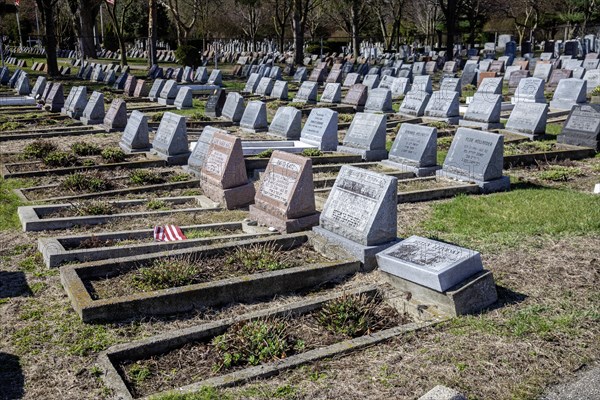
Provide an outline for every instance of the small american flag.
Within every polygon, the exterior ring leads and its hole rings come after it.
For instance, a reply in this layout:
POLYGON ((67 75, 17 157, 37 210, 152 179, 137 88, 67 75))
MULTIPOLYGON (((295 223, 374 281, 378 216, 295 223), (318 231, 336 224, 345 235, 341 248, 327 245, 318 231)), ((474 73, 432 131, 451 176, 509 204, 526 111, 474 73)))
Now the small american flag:
POLYGON ((154 237, 155 241, 163 241, 167 242, 172 241, 185 240, 187 239, 180 228, 180 227, 173 225, 167 225, 163 226, 154 226, 154 237))

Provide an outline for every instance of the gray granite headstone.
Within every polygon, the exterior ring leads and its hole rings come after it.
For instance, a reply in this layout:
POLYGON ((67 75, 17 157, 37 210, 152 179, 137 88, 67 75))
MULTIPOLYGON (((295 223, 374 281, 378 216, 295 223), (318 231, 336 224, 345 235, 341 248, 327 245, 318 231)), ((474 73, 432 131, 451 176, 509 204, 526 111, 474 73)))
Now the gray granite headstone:
POLYGON ((434 175, 436 170, 442 168, 437 165, 437 128, 407 123, 403 123, 400 127, 399 131, 390 150, 388 160, 383 160, 382 164, 391 166, 400 170, 414 172, 417 177, 434 175))
POLYGON ((393 82, 390 89, 391 89, 393 98, 397 98, 401 96, 404 96, 410 89, 411 88, 410 81, 408 78, 400 77, 396 77, 398 78, 394 78, 393 82))
POLYGON ((450 244, 417 236, 412 236, 395 245, 377 254, 378 267, 382 271, 440 292, 444 292, 483 270, 480 253, 450 244))
POLYGON ((273 87, 270 94, 270 97, 280 100, 287 101, 288 99, 288 85, 287 81, 281 80, 277 80, 273 85, 273 87))
POLYGON ((244 111, 244 98, 238 93, 230 92, 227 96, 222 112, 221 116, 225 119, 230 120, 235 123, 238 123, 242 118, 244 111))
POLYGON ((547 64, 537 63, 534 70, 533 77, 537 78, 542 79, 546 82, 549 78, 552 71, 552 64, 547 64))
POLYGON ((149 151, 151 146, 149 141, 147 117, 140 111, 134 110, 127 121, 124 132, 121 138, 119 145, 126 153, 143 152, 149 151))
POLYGON ((292 102, 303 103, 316 103, 317 97, 318 83, 315 81, 304 81, 301 85, 292 102))
POLYGON ((600 105, 596 104, 590 104, 588 105, 578 105, 573 107, 565 123, 562 131, 556 140, 560 143, 577 146, 590 147, 600 152, 600 105))
POLYGON ((196 72, 194 77, 194 81, 203 84, 207 82, 208 80, 208 76, 206 68, 201 66, 196 69, 196 72))
POLYGON ((461 79, 459 78, 445 77, 447 78, 443 78, 440 84, 440 91, 446 93, 451 92, 455 92, 459 93, 459 97, 461 93, 461 79))
POLYGON ((380 79, 378 75, 374 75, 372 74, 370 75, 366 75, 363 79, 362 84, 366 86, 370 90, 378 87, 380 79))
POLYGON ((518 102, 511 112, 505 127, 506 130, 525 135, 531 139, 535 139, 542 135, 545 133, 547 117, 548 107, 547 103, 536 103, 518 102))
POLYGON ((150 101, 157 101, 158 98, 160 94, 161 93, 166 81, 163 79, 156 79, 153 83, 153 84, 150 90, 149 95, 148 97, 150 101))
POLYGON ((295 82, 301 83, 305 81, 307 78, 307 71, 306 67, 299 67, 296 71, 293 77, 292 81, 295 82))
POLYGON ((324 88, 323 93, 321 96, 320 101, 322 103, 341 103, 341 83, 327 83, 324 88))
POLYGON ((337 112, 327 108, 314 108, 311 112, 301 132, 300 140, 305 143, 315 146, 323 151, 336 151, 338 144, 338 114, 337 112))
POLYGON ((293 107, 280 107, 277 111, 270 125, 269 126, 268 133, 287 139, 295 140, 300 139, 302 115, 301 111, 293 107))
POLYGON ((175 107, 179 110, 184 109, 188 109, 193 108, 193 100, 192 91, 190 87, 181 87, 178 92, 174 102, 175 107))
POLYGON ((573 78, 563 79, 558 83, 557 88, 554 93, 553 98, 550 102, 550 109, 565 110, 570 110, 575 105, 581 105, 586 103, 586 95, 587 83, 585 80, 573 78))
POLYGON ((375 254, 396 243, 397 227, 397 178, 356 167, 343 165, 323 208, 320 218, 320 226, 312 228, 316 234, 325 239, 327 246, 334 245, 340 245, 363 262, 367 270, 375 267, 375 254))
POLYGON ((360 82, 360 75, 357 73, 348 73, 345 78, 342 86, 346 88, 349 88, 354 85, 360 82))
POLYGON ((187 167, 184 167, 185 170, 195 174, 195 175, 199 176, 203 165, 214 135, 217 132, 224 134, 228 133, 227 131, 210 126, 205 126, 198 140, 187 161, 187 167))
POLYGON ((365 105, 367 99, 368 93, 368 89, 365 85, 361 84, 354 84, 348 91, 342 102, 344 104, 351 105, 355 107, 359 110, 365 105))
POLYGON ((443 91, 439 91, 433 92, 428 102, 424 112, 424 116, 441 120, 453 125, 457 124, 459 120, 459 96, 458 92, 452 91, 443 91))
POLYGON ((176 81, 169 78, 164 85, 159 95, 158 99, 158 103, 162 105, 173 105, 179 89, 176 81))
POLYGON ((339 152, 355 154, 359 154, 365 161, 379 161, 387 157, 387 152, 385 147, 386 141, 386 128, 387 118, 385 114, 357 113, 347 131, 343 141, 343 145, 337 147, 339 152))
POLYGON ((512 99, 512 103, 515 104, 521 102, 547 103, 544 95, 545 81, 539 78, 533 77, 530 78, 525 78, 520 81, 518 86, 512 99))
POLYGON ((104 118, 103 123, 104 128, 107 132, 111 132, 124 129, 126 126, 128 121, 127 114, 126 101, 120 98, 118 98, 113 100, 104 118))
POLYGON ((484 78, 481 83, 477 89, 476 93, 482 94, 501 95, 502 93, 503 77, 497 77, 493 78, 484 78))
POLYGON ((52 86, 45 100, 45 109, 51 112, 57 112, 62 110, 65 104, 64 94, 63 89, 62 83, 48 83, 52 86))
POLYGON ((222 82, 222 74, 220 70, 216 69, 211 72, 211 73, 208 79, 207 84, 221 86, 222 82))
POLYGON ((405 96, 400 106, 399 110, 399 114, 402 114, 417 117, 423 116, 426 107, 431 95, 424 91, 420 91, 410 90, 405 96))
POLYGON ((256 88, 255 93, 256 94, 260 96, 268 96, 271 94, 274 84, 274 80, 268 77, 264 77, 260 79, 259 83, 256 88))
POLYGON ((46 78, 42 76, 38 76, 35 83, 33 88, 31 91, 31 95, 33 98, 37 98, 37 97, 42 95, 46 86, 46 78))
POLYGON ((185 117, 167 111, 163 116, 157 130, 156 135, 152 144, 152 153, 165 160, 170 164, 181 165, 186 163, 190 153, 188 144, 186 122, 185 117))
POLYGON ((455 135, 441 170, 437 171, 436 175, 463 181, 472 181, 479 185, 484 192, 491 192, 508 190, 510 186, 510 178, 502 176, 503 168, 503 135, 466 128, 459 128, 455 135))
POLYGON ((80 118, 87 104, 87 90, 85 86, 72 87, 73 95, 70 102, 64 104, 67 109, 66 114, 72 118, 76 119, 80 118))
POLYGON ((371 89, 368 93, 367 100, 365 106, 365 112, 392 112, 392 99, 391 90, 382 88, 378 88, 376 89, 371 89))
POLYGON ((258 73, 252 73, 248 78, 248 79, 244 88, 241 93, 246 93, 253 94, 255 91, 259 83, 260 77, 258 73))
POLYGON ((460 126, 481 128, 485 130, 502 128, 503 124, 500 123, 500 118, 502 98, 503 96, 485 93, 475 93, 471 102, 468 107, 463 119, 458 122, 460 126))
POLYGON ((421 76, 416 76, 414 77, 412 85, 411 90, 420 91, 424 91, 431 94, 433 90, 432 89, 432 81, 431 76, 427 75, 423 75, 421 76))
POLYGON ((596 69, 594 70, 587 70, 585 74, 583 79, 587 82, 587 93, 591 93, 596 87, 600 86, 600 70, 596 69))
POLYGON ((22 72, 19 77, 15 86, 16 91, 18 95, 22 95, 25 96, 29 95, 31 91, 28 74, 24 72, 22 72))
POLYGON ((266 107, 265 103, 258 101, 250 101, 245 109, 240 122, 240 127, 245 130, 254 132, 265 131, 268 127, 266 107))

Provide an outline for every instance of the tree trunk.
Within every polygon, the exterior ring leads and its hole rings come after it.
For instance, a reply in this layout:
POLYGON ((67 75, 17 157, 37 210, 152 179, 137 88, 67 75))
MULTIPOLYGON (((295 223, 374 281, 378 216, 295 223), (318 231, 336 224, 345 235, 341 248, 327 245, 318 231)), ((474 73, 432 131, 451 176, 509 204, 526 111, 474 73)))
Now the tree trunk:
POLYGON ((80 44, 83 55, 89 58, 97 58, 96 48, 94 42, 95 13, 89 7, 90 5, 85 1, 81 1, 79 11, 80 33, 80 44))
POLYGON ((157 64, 157 51, 156 47, 157 37, 157 28, 156 24, 157 20, 157 5, 156 0, 149 0, 148 27, 148 44, 147 48, 148 54, 148 66, 152 68, 152 65, 157 64))
POLYGON ((294 45, 295 49, 294 54, 295 54, 294 61, 296 65, 303 65, 304 53, 303 46, 304 48, 304 28, 298 15, 294 14, 292 21, 293 32, 294 40, 294 45))
POLYGON ((55 76, 59 76, 59 71, 57 61, 56 46, 57 46, 55 33, 54 16, 54 11, 51 1, 47 1, 48 7, 44 7, 45 24, 46 42, 46 56, 48 72, 48 75, 53 77, 55 76))
POLYGON ((446 51, 450 60, 454 57, 454 40, 457 30, 457 0, 448 0, 447 7, 445 14, 446 22, 446 32, 447 36, 446 41, 446 51))
POLYGON ((351 26, 352 34, 352 38, 353 56, 355 60, 358 60, 359 52, 360 39, 358 30, 359 30, 358 24, 359 24, 358 20, 359 18, 358 13, 356 9, 357 1, 355 0, 352 5, 351 13, 352 27, 351 26))
POLYGON ((279 49, 282 54, 284 51, 285 33, 285 24, 284 24, 280 27, 279 44, 279 49))

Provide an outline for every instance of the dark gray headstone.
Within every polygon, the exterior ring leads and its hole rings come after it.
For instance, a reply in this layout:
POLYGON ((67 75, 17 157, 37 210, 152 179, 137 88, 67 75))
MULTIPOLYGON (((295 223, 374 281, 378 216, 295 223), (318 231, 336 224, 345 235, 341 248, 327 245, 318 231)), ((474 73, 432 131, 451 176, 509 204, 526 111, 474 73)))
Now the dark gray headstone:
MULTIPOLYGON (((220 89, 215 89, 208 98, 205 107, 205 115, 213 118, 220 117, 222 114, 224 106, 227 98, 226 97, 224 90, 220 89)), ((243 99, 242 104, 243 106, 243 99)))
POLYGON ((561 133, 557 138, 559 143, 593 148, 597 151, 600 151, 600 105, 596 104, 591 104, 587 105, 578 105, 573 107, 569 115, 561 133))
POLYGON ((226 119, 236 123, 240 121, 243 115, 244 111, 244 98, 239 93, 231 92, 227 96, 226 100, 224 104, 221 116, 226 119))
POLYGON ((250 101, 247 106, 240 121, 240 127, 246 130, 253 131, 265 131, 268 127, 266 107, 265 103, 258 101, 250 101))
POLYGON ((386 140, 386 127, 387 119, 386 115, 381 114, 363 113, 357 113, 348 129, 342 146, 338 146, 338 151, 355 154, 360 154, 364 160, 371 161, 379 161, 387 157, 387 152, 385 148, 386 140))
POLYGON ((506 124, 506 130, 520 133, 525 135, 532 139, 534 139, 541 135, 544 135, 546 127, 548 105, 545 103, 520 102, 516 104, 511 113, 506 124))

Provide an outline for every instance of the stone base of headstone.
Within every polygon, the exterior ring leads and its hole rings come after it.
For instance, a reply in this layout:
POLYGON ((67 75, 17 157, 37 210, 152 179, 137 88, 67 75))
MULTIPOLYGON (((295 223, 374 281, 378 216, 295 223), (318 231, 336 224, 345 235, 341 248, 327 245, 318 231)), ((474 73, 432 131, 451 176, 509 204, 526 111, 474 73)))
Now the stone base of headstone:
POLYGON ((161 159, 166 161, 170 165, 182 165, 187 164, 187 161, 191 152, 187 152, 179 154, 171 155, 167 155, 153 149, 149 152, 157 157, 161 159))
POLYGON ((192 167, 189 165, 183 165, 182 168, 186 173, 194 175, 194 176, 199 178, 201 173, 201 171, 192 167))
POLYGON ((202 191, 205 196, 214 201, 219 203, 229 210, 240 208, 248 206, 254 202, 255 190, 253 183, 250 183, 232 188, 224 189, 216 185, 214 185, 206 181, 201 184, 202 191))
POLYGON ((463 127, 474 128, 478 128, 486 131, 490 130, 499 129, 503 129, 505 124, 501 123, 490 123, 474 121, 464 120, 466 119, 461 119, 458 124, 459 126, 463 127))
POLYGON ((467 400, 467 398, 457 391, 453 389, 446 387, 447 386, 438 385, 428 392, 419 398, 418 400, 467 400))
POLYGON ((240 130, 243 132, 250 133, 255 133, 266 132, 268 131, 268 127, 262 128, 257 128, 253 129, 249 128, 242 128, 241 126, 240 130))
POLYGON ((433 122, 435 121, 440 122, 444 122, 450 125, 458 125, 460 120, 460 116, 452 117, 444 117, 446 118, 438 117, 433 117, 425 116, 427 117, 423 117, 423 121, 426 122, 433 122))
POLYGON ((391 168, 397 169, 403 172, 410 172, 414 173, 416 177, 422 177, 435 176, 436 172, 443 167, 437 165, 429 167, 418 167, 404 164, 395 162, 388 159, 389 160, 382 160, 381 163, 382 165, 387 166, 391 168))
POLYGON ((60 110, 60 114, 63 115, 67 115, 67 109, 64 107, 63 106, 60 110))
POLYGON ((342 247, 348 253, 358 259, 363 265, 363 270, 368 271, 375 269, 377 265, 376 254, 390 247, 399 242, 399 239, 378 245, 367 246, 357 243, 330 231, 324 229, 319 226, 314 226, 313 231, 315 234, 312 239, 312 244, 316 250, 327 254, 331 245, 342 247))
POLYGON ((442 169, 435 172, 437 177, 443 178, 452 179, 465 182, 472 182, 476 184, 480 187, 482 193, 489 193, 505 191, 510 191, 510 179, 507 175, 497 179, 487 181, 483 181, 475 180, 471 178, 447 172, 442 169))
POLYGON ((151 147, 143 148, 139 149, 135 149, 130 147, 126 144, 122 142, 119 142, 119 147, 127 154, 132 154, 136 153, 149 152, 151 149, 151 147))
POLYGON ((520 102, 527 103, 544 103, 546 102, 545 98, 534 99, 532 98, 522 98, 524 97, 519 98, 512 96, 510 102, 511 105, 515 105, 520 102))
POLYGON ((519 135, 527 138, 530 140, 534 141, 543 139, 545 136, 545 134, 533 134, 531 133, 508 129, 504 129, 500 131, 501 135, 503 133, 508 133, 514 135, 519 135))
POLYGON ((557 143, 583 147, 593 148, 596 152, 600 152, 600 141, 597 140, 580 138, 570 136, 567 134, 562 134, 557 136, 557 143))
POLYGON ((585 103, 576 103, 572 101, 555 100, 551 100, 549 104, 549 109, 558 110, 571 110, 573 106, 578 105, 582 105, 585 103))
MULTIPOLYGON (((73 119, 80 119, 82 115, 83 111, 83 110, 81 111, 68 111, 67 110, 66 115, 73 119)), ((103 121, 99 122, 102 123, 103 121)))
POLYGON ((380 273, 383 278, 396 288, 404 292, 411 293, 413 299, 423 304, 434 306, 443 312, 452 316, 457 316, 477 313, 495 303, 498 299, 495 282, 491 271, 485 270, 477 274, 472 276, 456 285, 444 292, 437 291, 380 270, 380 273))
POLYGON ((368 161, 380 161, 388 157, 388 152, 385 150, 367 150, 355 148, 347 146, 339 145, 336 150, 341 153, 357 154, 361 156, 363 160, 368 161))
POLYGON ((397 113, 393 114, 402 118, 409 119, 410 119, 422 118, 422 114, 421 116, 418 116, 416 113, 414 114, 405 113, 397 112, 397 113))
POLYGON ((268 213, 260 209, 253 205, 250 205, 249 210, 249 219, 256 221, 260 221, 260 224, 265 226, 274 228, 281 233, 293 233, 306 230, 316 226, 319 224, 319 218, 320 214, 316 213, 298 218, 294 219, 283 219, 268 213))
POLYGON ((287 136, 272 132, 267 131, 266 133, 269 137, 270 136, 286 140, 291 140, 298 141, 300 138, 300 131, 299 133, 298 131, 296 135, 292 134, 291 136, 287 136))
POLYGON ((171 99, 161 98, 159 97, 157 100, 158 104, 167 106, 168 105, 174 105, 174 103, 175 99, 171 99))
POLYGON ((158 100, 158 96, 150 96, 149 95, 148 100, 152 102, 156 102, 158 100))
POLYGON ((83 125, 98 125, 103 124, 104 119, 89 119, 81 116, 80 121, 83 125))

